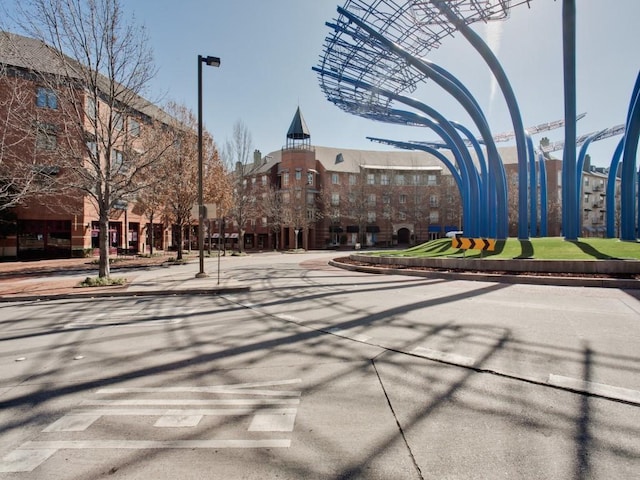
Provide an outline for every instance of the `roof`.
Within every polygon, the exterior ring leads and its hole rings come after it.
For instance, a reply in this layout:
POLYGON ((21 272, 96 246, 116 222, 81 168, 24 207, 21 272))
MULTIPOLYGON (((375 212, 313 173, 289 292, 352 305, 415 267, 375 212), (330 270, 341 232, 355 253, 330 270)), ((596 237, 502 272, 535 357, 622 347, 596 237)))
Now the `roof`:
MULTIPOLYGON (((81 79, 83 67, 74 59, 66 55, 60 56, 54 48, 40 40, 0 30, 0 64, 16 67, 22 69, 43 73, 66 76, 73 78, 81 79), (77 71, 78 75, 69 75, 70 71, 77 71)), ((172 117, 163 110, 134 92, 130 91, 132 98, 128 106, 150 117, 166 123, 172 122, 172 117)), ((108 92, 109 79, 103 75, 99 75, 98 83, 104 93, 108 92)))
POLYGON ((305 121, 301 114, 300 107, 298 107, 295 114, 287 133, 287 138, 297 140, 306 139, 310 138, 310 133, 305 121))

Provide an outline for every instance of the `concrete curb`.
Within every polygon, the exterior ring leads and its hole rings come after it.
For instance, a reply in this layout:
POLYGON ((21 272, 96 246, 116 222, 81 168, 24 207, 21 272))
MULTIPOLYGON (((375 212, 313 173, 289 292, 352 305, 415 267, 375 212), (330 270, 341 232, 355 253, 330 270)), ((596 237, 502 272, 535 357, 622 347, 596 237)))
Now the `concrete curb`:
MULTIPOLYGON (((57 294, 25 295, 20 295, 0 296, 0 303, 38 301, 77 299, 105 298, 112 297, 130 297, 163 296, 194 295, 216 295, 228 293, 237 293, 250 291, 250 287, 246 286, 223 286, 211 288, 194 288, 170 290, 156 289, 158 290, 115 290, 116 287, 111 291, 107 290, 90 292, 57 294)), ((90 290, 91 286, 86 288, 90 290)))
MULTIPOLYGON (((512 284, 521 284, 567 286, 596 287, 627 289, 640 289, 640 280, 626 279, 587 277, 572 277, 545 275, 546 276, 530 275, 506 274, 475 272, 448 272, 433 270, 412 270, 410 264, 406 268, 395 268, 379 267, 374 265, 366 266, 359 266, 347 264, 334 260, 329 260, 330 265, 347 270, 378 274, 399 275, 441 279, 476 281, 485 281, 512 284)), ((378 257, 367 257, 367 259, 357 258, 358 261, 370 261, 378 257)), ((443 263, 439 268, 446 268, 443 263)))

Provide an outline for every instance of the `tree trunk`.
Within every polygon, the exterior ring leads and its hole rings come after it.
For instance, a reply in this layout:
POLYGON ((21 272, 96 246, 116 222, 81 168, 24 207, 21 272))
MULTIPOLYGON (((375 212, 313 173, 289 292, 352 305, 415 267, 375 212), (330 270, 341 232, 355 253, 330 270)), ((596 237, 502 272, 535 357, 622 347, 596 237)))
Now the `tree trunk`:
POLYGON ((183 255, 184 233, 184 225, 179 224, 179 229, 178 243, 177 250, 177 260, 181 260, 183 259, 183 255))
POLYGON ((240 253, 243 253, 244 249, 244 240, 245 230, 240 228, 239 233, 238 243, 239 242, 238 248, 240 253))
POLYGON ((100 226, 99 231, 99 278, 108 278, 110 275, 109 250, 110 243, 109 242, 109 221, 107 215, 101 215, 99 221, 100 226))
POLYGON ((153 212, 152 212, 149 217, 150 225, 150 236, 149 234, 150 242, 149 246, 150 248, 150 257, 153 257, 154 250, 154 244, 155 240, 154 236, 155 232, 153 221, 154 217, 153 212))

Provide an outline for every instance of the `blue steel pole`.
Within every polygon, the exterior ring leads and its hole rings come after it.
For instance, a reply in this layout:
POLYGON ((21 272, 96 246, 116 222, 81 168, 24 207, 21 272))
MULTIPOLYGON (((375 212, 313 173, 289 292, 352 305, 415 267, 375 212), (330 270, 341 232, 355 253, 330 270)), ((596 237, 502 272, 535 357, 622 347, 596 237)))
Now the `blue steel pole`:
MULTIPOLYGON (((576 171, 576 205, 579 206, 581 202, 580 200, 582 195, 582 183, 584 166, 586 155, 589 145, 601 135, 604 132, 602 131, 588 137, 581 147, 578 155, 576 171)), ((580 213, 579 208, 577 208, 576 215, 576 224, 579 232, 581 232, 582 216, 580 213)))
POLYGON ((483 58, 496 78, 507 104, 514 127, 518 160, 519 177, 518 182, 518 239, 528 239, 527 202, 527 150, 522 119, 516 98, 507 76, 498 60, 490 49, 480 37, 442 1, 436 1, 437 7, 471 44, 483 58))
POLYGON ((576 112, 576 13, 575 0, 563 0, 563 50, 564 86, 565 133, 563 159, 563 200, 562 213, 563 234, 566 240, 577 240, 578 236, 577 216, 578 212, 576 185, 576 112))
POLYGON ((540 236, 544 237, 548 236, 548 203, 547 180, 547 175, 545 161, 543 153, 538 153, 538 159, 540 182, 540 236))
POLYGON ((637 237, 635 212, 636 206, 635 202, 637 191, 636 156, 638 144, 638 138, 640 134, 640 73, 636 80, 629 108, 625 133, 622 162, 621 195, 621 240, 631 241, 635 241, 637 237))
POLYGON ((616 212, 616 198, 615 194, 616 190, 617 176, 620 161, 624 146, 624 135, 620 140, 614 152, 609 169, 606 190, 606 230, 607 238, 615 238, 616 236, 615 228, 616 212))
POLYGON ((529 162, 529 197, 530 207, 529 222, 530 220, 529 231, 532 236, 537 236, 537 200, 536 163, 533 141, 530 135, 525 130, 525 134, 527 143, 527 154, 529 162))

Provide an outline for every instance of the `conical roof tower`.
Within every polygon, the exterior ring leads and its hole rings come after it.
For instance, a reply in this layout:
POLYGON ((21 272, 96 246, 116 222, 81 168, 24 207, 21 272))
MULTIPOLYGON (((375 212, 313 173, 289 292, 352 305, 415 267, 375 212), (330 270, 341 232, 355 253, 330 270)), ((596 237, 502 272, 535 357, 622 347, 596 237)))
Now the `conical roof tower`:
POLYGON ((309 130, 300 111, 300 107, 298 107, 292 121, 287 134, 286 148, 301 148, 305 149, 310 147, 310 135, 309 130))

